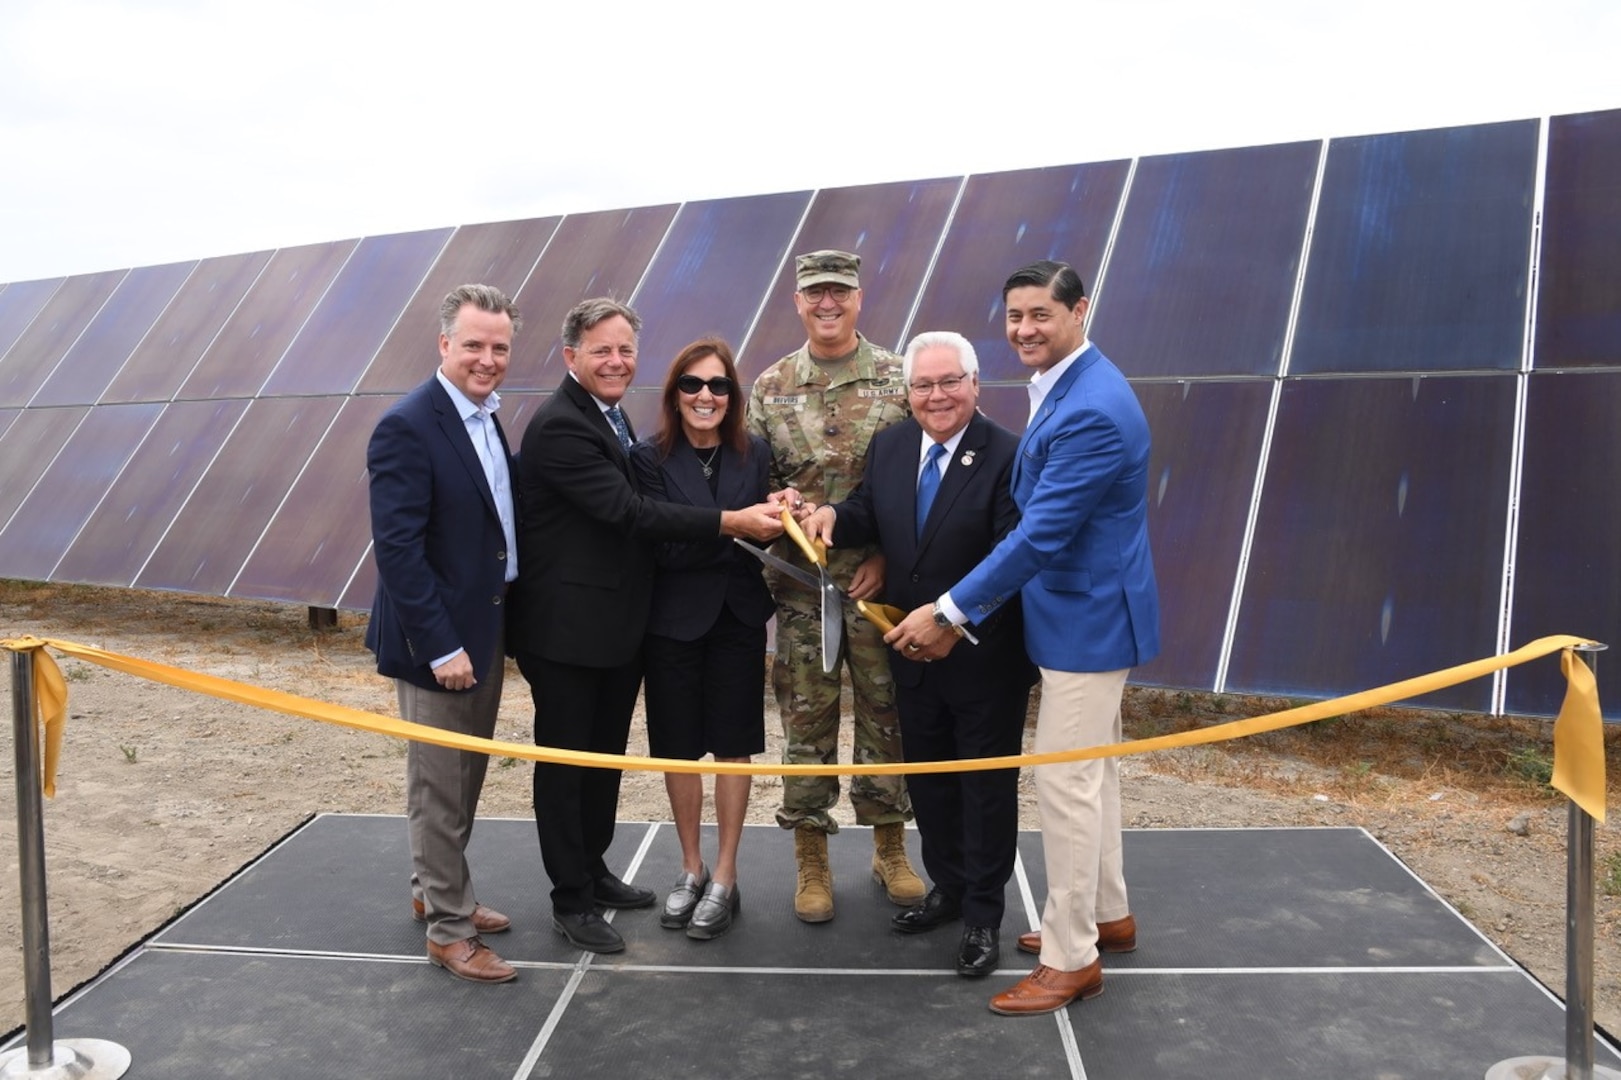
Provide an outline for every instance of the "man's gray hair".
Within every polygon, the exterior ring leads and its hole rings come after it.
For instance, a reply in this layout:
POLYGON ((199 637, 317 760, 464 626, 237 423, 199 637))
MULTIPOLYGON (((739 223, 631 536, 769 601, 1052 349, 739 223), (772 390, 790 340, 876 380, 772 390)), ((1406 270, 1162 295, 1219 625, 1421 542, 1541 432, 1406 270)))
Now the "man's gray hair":
POLYGON ((506 314, 511 320, 514 335, 521 328, 522 322, 519 312, 512 300, 498 288, 483 284, 465 284, 455 289, 445 297, 440 310, 441 333, 447 337, 451 337, 456 328, 456 319, 463 305, 471 305, 480 310, 496 314, 506 314))
POLYGON ((586 299, 575 305, 566 315, 562 327, 562 341, 565 347, 576 350, 584 333, 593 327, 615 316, 623 317, 629 324, 634 332, 639 333, 642 326, 641 319, 631 307, 608 297, 586 299))
POLYGON ((907 345, 903 359, 903 380, 910 384, 914 359, 925 348, 944 347, 952 349, 957 353, 964 374, 976 376, 979 370, 977 355, 971 342, 960 334, 950 331, 932 331, 918 334, 907 345))

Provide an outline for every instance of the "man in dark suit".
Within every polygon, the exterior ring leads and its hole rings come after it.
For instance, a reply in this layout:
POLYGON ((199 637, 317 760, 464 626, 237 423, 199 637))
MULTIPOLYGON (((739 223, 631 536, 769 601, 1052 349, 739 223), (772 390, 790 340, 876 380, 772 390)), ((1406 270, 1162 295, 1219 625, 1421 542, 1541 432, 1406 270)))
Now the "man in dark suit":
MULTIPOLYGON (((381 673, 394 678, 404 720, 489 739, 494 732, 503 682, 505 595, 517 572, 512 458, 495 412, 519 318, 511 299, 488 285, 464 285, 446 296, 441 309, 439 372, 392 407, 379 422, 368 445, 369 497, 378 584, 366 637, 381 673)), ((484 944, 480 936, 509 929, 509 918, 476 902, 465 856, 488 760, 487 756, 411 741, 407 752, 407 813, 413 868, 413 912, 427 924, 427 955, 433 963, 470 982, 504 982, 515 978, 515 970, 484 944)))
MULTIPOLYGON (((639 318, 631 307, 601 297, 578 303, 565 318, 562 335, 568 374, 525 431, 519 461, 520 522, 518 544, 520 561, 529 569, 515 591, 511 630, 517 662, 532 690, 536 745, 623 755, 643 671, 642 643, 652 599, 655 541, 737 536, 769 541, 782 533, 778 507, 771 502, 736 511, 676 504, 643 496, 629 458, 634 435, 619 406, 636 372, 639 318)), ((622 951, 623 939, 595 908, 638 908, 655 903, 654 891, 626 884, 610 872, 603 858, 613 836, 621 775, 619 771, 537 762, 534 774, 534 806, 543 861, 552 883, 553 927, 578 948, 600 953, 622 951)))
MULTIPOLYGON (((1007 336, 1023 364, 1032 369, 1031 412, 1011 479, 1021 521, 985 559, 933 603, 916 608, 886 639, 898 650, 939 658, 958 643, 950 628, 991 615, 1015 596, 1022 598, 1027 652, 1040 669, 1042 691, 1034 750, 1039 753, 1117 743, 1122 739, 1120 703, 1128 671, 1159 653, 1159 608, 1146 522, 1150 434, 1143 412, 1126 378, 1085 337, 1086 298, 1080 277, 1066 264, 1044 260, 1018 270, 1003 285, 1007 336)), ((1048 887, 1040 933, 1020 942, 1041 956, 1035 971, 990 1001, 992 1011, 1006 1015, 1042 1014, 1103 992, 1099 951, 1131 951, 1137 942, 1123 875, 1117 758, 1040 766, 1035 773, 1048 887)))
MULTIPOLYGON (((818 509, 805 522, 806 531, 839 546, 879 543, 888 567, 885 600, 908 609, 931 600, 977 564, 1019 519, 1009 483, 1019 439, 978 412, 978 361, 971 343, 956 333, 934 332, 916 336, 906 351, 903 367, 913 416, 877 433, 870 446, 861 483, 848 500, 818 509)), ((963 920, 956 961, 959 975, 987 976, 998 964, 1005 887, 1015 864, 1018 817, 1016 768, 992 771, 910 775, 908 783, 931 888, 922 902, 892 917, 894 929, 915 934, 963 920)), ((979 644, 957 648, 933 665, 909 652, 891 653, 905 761, 932 761, 1018 754, 1034 669, 1025 655, 1019 604, 1016 598, 971 629, 979 644)))

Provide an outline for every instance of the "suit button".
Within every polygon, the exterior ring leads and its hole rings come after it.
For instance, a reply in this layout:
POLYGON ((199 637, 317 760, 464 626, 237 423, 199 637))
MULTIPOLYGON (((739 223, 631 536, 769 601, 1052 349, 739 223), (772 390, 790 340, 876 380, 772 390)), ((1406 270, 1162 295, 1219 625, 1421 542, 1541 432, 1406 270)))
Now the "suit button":
POLYGON ((496 553, 496 557, 499 561, 503 561, 507 558, 507 553, 503 550, 496 553))
POLYGON ((912 583, 918 583, 920 580, 920 575, 913 573, 910 579, 912 583))
POLYGON ((492 599, 492 604, 497 605, 497 606, 503 603, 503 596, 496 594, 492 599))

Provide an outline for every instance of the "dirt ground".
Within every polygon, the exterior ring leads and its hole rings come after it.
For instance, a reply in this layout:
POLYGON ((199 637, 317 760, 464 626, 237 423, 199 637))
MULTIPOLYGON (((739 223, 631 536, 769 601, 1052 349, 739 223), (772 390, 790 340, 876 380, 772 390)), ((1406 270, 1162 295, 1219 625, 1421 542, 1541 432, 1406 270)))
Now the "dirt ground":
MULTIPOLYGON (((53 994, 60 998, 181 912, 308 817, 319 812, 403 813, 404 745, 389 739, 235 705, 64 658, 70 715, 55 798, 44 807, 53 994)), ((1552 736, 1547 722, 1384 710, 1236 743, 1123 759, 1123 816, 1128 827, 1361 826, 1368 830, 1499 946, 1563 996, 1566 804, 1542 786, 1552 736)), ((360 618, 345 614, 336 630, 312 633, 303 608, 131 591, 0 583, 0 637, 53 637, 392 716, 393 687, 374 673, 360 618)), ((0 968, 0 1033, 20 1028, 24 1015, 14 764, 9 748, 0 762, 0 968)), ((1621 836, 1614 821, 1598 827, 1597 1018, 1607 1033, 1621 1034, 1621 836)), ((1276 710, 1288 702, 1134 689, 1128 692, 1127 733, 1142 736, 1276 710)), ((515 818, 530 814, 528 763, 503 758, 490 771, 481 813, 515 818)), ((657 774, 631 773, 625 777, 621 819, 667 819, 663 782, 657 774)), ((527 743, 531 726, 527 690, 513 668, 496 737, 527 743)), ((755 782, 749 820, 769 823, 781 780, 763 776, 755 782)), ((1607 730, 1610 808, 1621 807, 1621 731, 1607 730)), ((1021 780, 1021 826, 1037 827, 1029 770, 1021 780)), ((639 720, 630 750, 646 750, 639 720)))

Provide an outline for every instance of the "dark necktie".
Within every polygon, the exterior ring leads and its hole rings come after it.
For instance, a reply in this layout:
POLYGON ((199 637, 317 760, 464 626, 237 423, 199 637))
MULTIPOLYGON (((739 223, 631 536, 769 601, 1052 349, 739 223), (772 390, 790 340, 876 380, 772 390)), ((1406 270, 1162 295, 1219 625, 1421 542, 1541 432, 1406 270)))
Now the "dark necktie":
POLYGON ((618 406, 614 405, 607 410, 607 416, 614 430, 623 449, 628 453, 632 445, 632 441, 628 426, 622 412, 618 406))
POLYGON ((929 511, 940 486, 941 478, 939 462, 946 452, 945 445, 935 442, 928 450, 923 468, 919 479, 917 493, 917 536, 921 538, 929 511))

